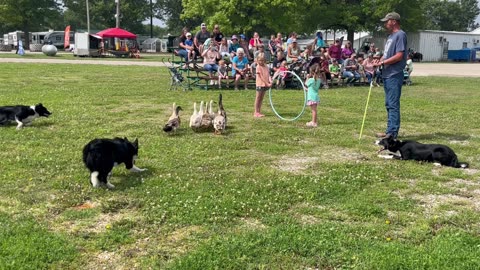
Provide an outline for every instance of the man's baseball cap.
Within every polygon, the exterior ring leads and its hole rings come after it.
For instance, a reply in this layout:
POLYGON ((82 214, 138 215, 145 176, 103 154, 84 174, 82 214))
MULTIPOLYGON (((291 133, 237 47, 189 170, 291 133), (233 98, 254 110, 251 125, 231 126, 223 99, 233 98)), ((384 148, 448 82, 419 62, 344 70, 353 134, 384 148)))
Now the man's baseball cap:
POLYGON ((393 20, 400 21, 400 16, 399 14, 395 12, 393 12, 386 14, 386 16, 380 21, 385 22, 389 20, 393 20))
POLYGON ((202 23, 201 26, 201 28, 206 28, 206 24, 204 23, 202 23))
POLYGON ((235 40, 234 39, 238 40, 238 37, 235 35, 234 34, 231 38, 231 40, 235 40))

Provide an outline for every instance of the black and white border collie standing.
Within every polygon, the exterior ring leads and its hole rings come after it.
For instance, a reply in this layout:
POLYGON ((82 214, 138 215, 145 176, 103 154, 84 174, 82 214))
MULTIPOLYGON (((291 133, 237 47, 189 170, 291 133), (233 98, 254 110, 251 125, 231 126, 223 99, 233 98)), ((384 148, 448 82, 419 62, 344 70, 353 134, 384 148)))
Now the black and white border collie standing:
POLYGON ((147 169, 141 169, 135 166, 134 163, 137 158, 139 146, 138 145, 138 138, 133 142, 131 142, 126 138, 102 139, 95 139, 89 142, 83 149, 83 160, 86 167, 91 171, 90 180, 93 187, 98 187, 101 185, 107 185, 105 186, 111 190, 115 186, 108 182, 108 179, 114 166, 124 163, 126 168, 132 172, 141 172, 147 169))
POLYGON ((39 104, 31 106, 18 105, 14 106, 0 106, 0 125, 4 125, 10 122, 16 121, 17 125, 16 129, 18 130, 31 123, 35 119, 39 117, 47 117, 52 114, 40 102, 39 104))
POLYGON ((437 165, 449 166, 456 168, 468 168, 469 163, 459 162, 457 157, 454 151, 446 145, 436 144, 424 144, 413 141, 401 141, 389 136, 388 137, 378 140, 374 143, 382 147, 379 152, 386 150, 392 152, 392 155, 379 155, 379 157, 389 159, 411 160, 431 162, 437 165))

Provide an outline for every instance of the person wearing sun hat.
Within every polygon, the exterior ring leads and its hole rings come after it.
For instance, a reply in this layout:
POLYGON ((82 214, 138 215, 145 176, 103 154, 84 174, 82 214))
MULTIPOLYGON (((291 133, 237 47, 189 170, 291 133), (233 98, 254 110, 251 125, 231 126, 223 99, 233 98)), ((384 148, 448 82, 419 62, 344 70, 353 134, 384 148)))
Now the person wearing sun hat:
POLYGON ((300 49, 296 38, 292 38, 291 40, 291 44, 288 46, 287 51, 287 62, 289 63, 296 62, 300 57, 300 49))
POLYGON ((385 104, 387 112, 387 124, 386 131, 376 134, 377 137, 390 137, 397 138, 400 127, 400 99, 404 76, 403 74, 403 70, 406 64, 407 54, 407 34, 401 29, 400 22, 400 16, 397 12, 392 12, 385 15, 385 17, 380 21, 384 22, 384 26, 390 34, 387 39, 384 49, 384 55, 376 66, 382 66, 382 77, 384 85, 385 99, 385 104))
POLYGON ((230 60, 231 61, 236 55, 236 51, 237 53, 238 48, 240 48, 240 44, 239 44, 237 35, 233 35, 231 38, 231 42, 229 46, 230 60))
POLYGON ((245 35, 243 34, 239 34, 240 39, 239 40, 240 47, 243 48, 245 56, 246 56, 249 61, 253 60, 253 59, 250 53, 249 48, 249 44, 247 40, 245 35))

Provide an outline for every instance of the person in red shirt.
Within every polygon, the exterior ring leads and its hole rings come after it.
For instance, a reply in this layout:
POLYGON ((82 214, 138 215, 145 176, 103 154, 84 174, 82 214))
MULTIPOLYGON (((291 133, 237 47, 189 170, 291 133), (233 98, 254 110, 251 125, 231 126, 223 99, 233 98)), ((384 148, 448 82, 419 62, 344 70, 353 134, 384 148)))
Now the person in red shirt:
POLYGON ((329 51, 330 57, 337 60, 340 65, 343 64, 342 53, 341 43, 340 39, 336 39, 334 44, 333 44, 329 47, 329 51))

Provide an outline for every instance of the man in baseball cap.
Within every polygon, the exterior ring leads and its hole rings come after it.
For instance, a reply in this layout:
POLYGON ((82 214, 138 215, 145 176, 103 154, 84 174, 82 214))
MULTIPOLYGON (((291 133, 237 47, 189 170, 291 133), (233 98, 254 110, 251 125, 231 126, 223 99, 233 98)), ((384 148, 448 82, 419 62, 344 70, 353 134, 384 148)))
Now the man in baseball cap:
POLYGON ((400 26, 400 16, 397 12, 392 12, 387 14, 381 21, 384 22, 384 26, 389 34, 384 47, 384 53, 378 64, 374 66, 383 66, 382 73, 382 77, 384 85, 385 99, 385 103, 387 114, 387 126, 385 132, 376 133, 377 137, 390 137, 397 138, 400 127, 400 100, 403 81, 403 71, 406 65, 407 51, 407 36, 400 26))
POLYGON ((386 16, 382 19, 380 20, 383 22, 390 21, 388 20, 393 20, 400 21, 400 16, 399 14, 395 12, 393 12, 386 14, 386 16))

